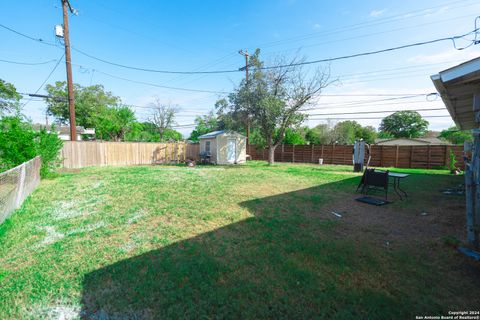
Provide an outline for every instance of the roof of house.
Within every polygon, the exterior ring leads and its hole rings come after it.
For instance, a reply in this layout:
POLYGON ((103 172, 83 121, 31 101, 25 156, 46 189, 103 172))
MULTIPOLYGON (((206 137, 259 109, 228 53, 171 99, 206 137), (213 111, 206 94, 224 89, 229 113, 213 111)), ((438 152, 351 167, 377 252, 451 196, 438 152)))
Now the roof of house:
POLYGON ((201 139, 205 139, 212 138, 218 137, 217 136, 225 133, 229 134, 240 135, 238 136, 243 136, 243 135, 237 132, 233 131, 219 130, 220 131, 215 131, 202 135, 197 138, 201 139))
POLYGON ((387 139, 377 139, 375 140, 375 144, 398 140, 408 140, 418 142, 422 142, 426 144, 436 145, 440 145, 449 144, 449 143, 440 139, 436 138, 389 138, 387 139))
MULTIPOLYGON (((51 131, 53 126, 58 134, 70 134, 70 126, 61 126, 49 125, 47 128, 48 131, 51 131)), ((95 134, 95 129, 91 128, 85 128, 82 126, 76 126, 77 135, 78 134, 95 134)), ((33 124, 33 129, 38 131, 39 130, 46 127, 45 125, 39 124, 33 124)))
MULTIPOLYGON (((451 116, 458 127, 463 130, 478 128, 479 124, 475 120, 473 104, 474 104, 474 94, 479 93, 480 77, 480 57, 445 70, 431 76, 431 79, 447 108, 451 116)), ((478 103, 480 109, 480 97, 478 103)))

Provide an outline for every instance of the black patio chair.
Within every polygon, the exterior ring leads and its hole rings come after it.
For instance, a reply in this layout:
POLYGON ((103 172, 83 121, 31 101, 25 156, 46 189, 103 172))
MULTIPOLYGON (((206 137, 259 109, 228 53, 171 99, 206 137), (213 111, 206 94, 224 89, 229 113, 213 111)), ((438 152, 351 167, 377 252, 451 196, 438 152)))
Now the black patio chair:
POLYGON ((200 151, 200 162, 203 164, 210 164, 211 162, 211 153, 206 151, 202 151, 201 153, 200 151))
POLYGON ((361 187, 361 192, 366 195, 371 189, 382 189, 385 193, 385 198, 387 201, 388 197, 389 173, 388 171, 375 171, 375 169, 366 169, 357 188, 357 193, 361 187))

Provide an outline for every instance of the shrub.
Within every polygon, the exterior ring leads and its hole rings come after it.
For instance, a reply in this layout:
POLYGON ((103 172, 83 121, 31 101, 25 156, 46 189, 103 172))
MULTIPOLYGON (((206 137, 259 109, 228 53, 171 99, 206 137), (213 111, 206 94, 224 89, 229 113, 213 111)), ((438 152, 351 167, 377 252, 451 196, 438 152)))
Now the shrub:
POLYGON ((451 149, 450 152, 450 156, 449 165, 449 169, 453 171, 454 170, 456 170, 456 166, 457 162, 455 154, 451 149))
POLYGON ((59 164, 59 152, 62 147, 62 142, 55 133, 50 133, 43 129, 39 132, 35 132, 30 124, 24 121, 19 117, 5 117, 0 119, 0 172, 21 164, 37 156, 42 156, 41 176, 45 177, 59 164))

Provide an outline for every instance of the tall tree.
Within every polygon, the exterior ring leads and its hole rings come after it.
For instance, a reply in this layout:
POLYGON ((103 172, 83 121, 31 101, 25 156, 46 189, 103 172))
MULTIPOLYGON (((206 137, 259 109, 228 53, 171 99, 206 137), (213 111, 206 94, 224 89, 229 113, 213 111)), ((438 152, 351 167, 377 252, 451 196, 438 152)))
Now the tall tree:
POLYGON ((218 119, 214 112, 210 111, 207 115, 201 116, 197 116, 195 120, 195 128, 188 139, 195 142, 199 142, 198 137, 209 132, 220 130, 224 128, 223 124, 218 119))
POLYGON ((394 138, 417 138, 422 136, 427 132, 429 123, 416 111, 398 111, 384 118, 381 123, 380 128, 381 131, 391 134, 394 138))
POLYGON ((453 144, 457 145, 461 145, 462 144, 466 141, 471 141, 473 140, 473 136, 471 132, 466 130, 462 131, 455 126, 454 126, 444 130, 443 129, 438 137, 446 140, 453 144))
MULTIPOLYGON (((105 90, 102 85, 96 85, 85 87, 78 84, 74 84, 74 90, 76 113, 76 119, 77 125, 96 128, 95 120, 98 119, 96 114, 99 110, 103 110, 106 108, 119 106, 121 102, 120 98, 105 90)), ((48 113, 56 118, 61 124, 69 124, 69 111, 67 99, 67 86, 65 80, 52 85, 48 84, 46 88, 49 96, 56 98, 65 98, 63 99, 50 99, 47 101, 48 107, 48 113)))
POLYGON ((151 105, 155 110, 152 121, 156 126, 160 137, 160 141, 165 141, 165 134, 167 131, 172 129, 172 127, 175 123, 175 116, 178 112, 178 108, 174 106, 161 103, 160 98, 156 97, 154 102, 151 105))
POLYGON ((96 112, 93 120, 95 124, 96 136, 102 139, 108 140, 119 141, 124 140, 126 133, 136 128, 136 121, 134 112, 127 106, 119 106, 117 107, 109 107, 111 108, 104 107, 96 112))
POLYGON ((257 49, 250 59, 253 70, 248 83, 244 79, 235 91, 229 95, 227 108, 231 114, 252 115, 252 124, 257 127, 269 150, 268 164, 274 164, 274 152, 277 147, 284 140, 287 129, 297 127, 305 118, 305 114, 300 111, 309 105, 319 96, 321 92, 329 83, 329 71, 320 68, 313 73, 304 72, 302 68, 298 63, 302 61, 296 58, 288 62, 283 59, 279 59, 273 63, 272 68, 264 68, 263 62, 258 58, 261 50, 257 49))
POLYGON ((19 111, 19 103, 21 96, 16 90, 15 86, 12 84, 0 79, 0 115, 9 112, 19 111))

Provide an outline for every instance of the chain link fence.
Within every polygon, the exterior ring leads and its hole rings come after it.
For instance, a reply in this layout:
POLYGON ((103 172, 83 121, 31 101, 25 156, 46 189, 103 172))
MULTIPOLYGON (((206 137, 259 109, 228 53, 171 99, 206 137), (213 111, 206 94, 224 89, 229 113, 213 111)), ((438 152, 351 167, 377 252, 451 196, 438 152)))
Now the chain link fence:
POLYGON ((40 182, 40 176, 41 158, 37 157, 33 159, 7 171, 0 173, 0 224, 2 224, 9 216, 12 212, 20 207, 25 199, 33 192, 40 182))

